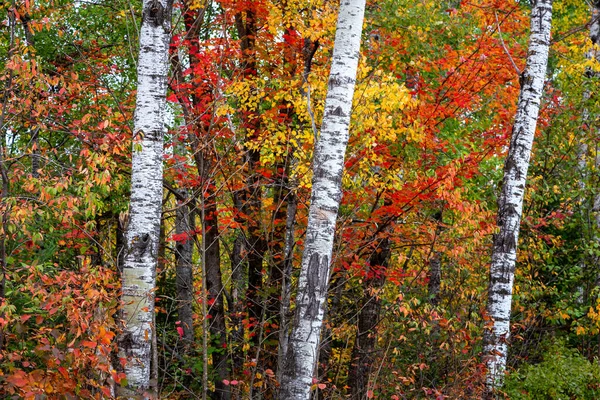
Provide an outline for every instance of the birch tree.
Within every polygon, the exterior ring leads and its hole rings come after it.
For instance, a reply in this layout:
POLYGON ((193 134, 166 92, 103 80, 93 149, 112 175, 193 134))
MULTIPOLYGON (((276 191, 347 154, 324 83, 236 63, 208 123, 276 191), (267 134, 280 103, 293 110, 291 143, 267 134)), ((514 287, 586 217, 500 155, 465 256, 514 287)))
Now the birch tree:
POLYGON ((486 364, 488 369, 486 383, 489 391, 502 386, 506 363, 510 330, 510 315, 518 239, 527 174, 544 85, 549 50, 552 12, 552 0, 537 0, 532 3, 529 46, 526 65, 520 79, 521 89, 509 148, 504 167, 504 177, 498 203, 498 212, 497 221, 500 231, 494 235, 488 294, 487 312, 493 323, 493 327, 486 333, 484 351, 486 364))
POLYGON ((342 0, 340 6, 326 100, 320 135, 316 144, 313 165, 313 174, 311 201, 296 302, 296 312, 283 371, 280 399, 289 399, 308 400, 316 362, 328 285, 336 221, 342 195, 341 184, 345 153, 348 141, 351 110, 358 64, 365 4, 365 0, 342 0))
MULTIPOLYGON (((596 228, 600 228, 600 194, 592 195, 590 199, 586 199, 585 192, 589 178, 588 162, 590 155, 590 150, 588 145, 590 136, 594 141, 596 136, 595 132, 590 132, 591 136, 587 133, 595 128, 589 110, 586 106, 582 112, 582 124, 583 130, 577 151, 578 168, 580 175, 578 182, 578 186, 582 193, 580 201, 580 213, 584 219, 589 218, 590 212, 594 219, 596 228)), ((597 47, 600 39, 600 0, 595 0, 590 4, 591 12, 591 20, 589 24, 591 46, 585 54, 586 59, 592 61, 600 62, 600 52, 597 47)), ((589 102, 593 89, 590 84, 594 82, 600 75, 591 68, 587 66, 584 76, 584 81, 585 89, 583 93, 583 99, 584 103, 589 102)), ((579 293, 578 302, 585 302, 589 297, 590 289, 593 285, 583 285, 576 288, 579 293)), ((598 263, 597 256, 595 260, 590 261, 583 259, 580 264, 582 271, 587 271, 589 266, 593 266, 598 263)), ((592 160, 593 164, 598 167, 600 159, 596 153, 592 160)), ((598 281, 598 275, 597 271, 592 271, 596 282, 598 281)), ((592 233, 591 241, 598 241, 598 237, 592 233)))
MULTIPOLYGON (((590 39, 593 46, 586 55, 587 58, 593 60, 600 62, 600 51, 597 46, 600 44, 600 0, 595 0, 591 2, 592 13, 591 11, 592 16, 590 24, 590 39)), ((598 76, 597 72, 593 75, 598 76)))
POLYGON ((155 291, 155 279, 162 203, 163 155, 163 143, 168 66, 168 55, 170 39, 172 0, 144 0, 142 24, 140 32, 140 49, 138 63, 138 85, 134 123, 130 209, 130 219, 126 237, 126 246, 122 276, 122 317, 124 324, 123 332, 119 340, 119 356, 126 359, 125 368, 128 388, 120 388, 120 395, 130 398, 150 387, 151 344, 154 333, 153 323, 155 291))
MULTIPOLYGON (((592 46, 586 54, 587 59, 600 63, 600 50, 598 47, 600 44, 600 0, 594 0, 591 5, 590 40, 591 40, 592 46)), ((593 205, 594 217, 597 228, 600 228, 600 193, 596 193, 593 205)), ((589 67, 586 72, 586 78, 588 78, 588 83, 591 83, 600 77, 600 72, 589 67)), ((593 125, 589 110, 584 108, 583 117, 584 126, 593 129, 593 125)), ((584 94, 584 99, 587 100, 591 97, 590 89, 587 89, 584 94)), ((600 163, 600 157, 596 152, 595 160, 596 168, 600 163)), ((598 271, 596 271, 597 279, 595 280, 600 281, 598 271)), ((598 131, 593 137, 597 139, 598 131)), ((587 144, 583 153, 587 152, 587 144)), ((585 155, 583 158, 583 164, 585 164, 585 155)), ((594 239, 598 240, 598 236, 594 239)), ((599 260, 596 260, 597 265, 599 260)))

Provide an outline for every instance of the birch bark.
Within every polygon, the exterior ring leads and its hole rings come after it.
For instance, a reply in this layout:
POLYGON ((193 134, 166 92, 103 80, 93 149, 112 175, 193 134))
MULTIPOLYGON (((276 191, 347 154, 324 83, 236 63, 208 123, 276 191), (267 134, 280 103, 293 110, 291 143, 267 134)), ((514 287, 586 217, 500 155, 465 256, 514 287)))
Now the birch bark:
POLYGON ((126 236, 127 247, 123 262, 122 285, 122 317, 124 324, 123 332, 119 340, 119 356, 126 359, 125 370, 128 386, 119 388, 119 396, 132 398, 150 388, 151 341, 155 333, 153 325, 155 279, 162 203, 163 142, 171 21, 172 0, 144 0, 142 24, 140 32, 140 50, 138 64, 138 85, 134 123, 130 209, 130 218, 126 236))
MULTIPOLYGON (((581 216, 583 220, 588 220, 592 215, 595 223, 596 229, 600 228, 600 194, 592 195, 588 197, 586 192, 590 169, 588 167, 589 158, 591 157, 591 163, 597 168, 600 164, 600 158, 597 151, 590 152, 588 143, 596 139, 598 133, 593 131, 595 128, 588 108, 586 106, 582 112, 582 123, 583 129, 578 149, 577 157, 580 176, 578 184, 581 194, 579 201, 581 216)), ((592 46, 585 55, 588 60, 594 60, 600 63, 600 51, 597 46, 600 40, 600 0, 594 0, 591 4, 590 38, 592 46)), ((600 260, 596 256, 590 260, 584 256, 580 262, 580 267, 583 273, 594 275, 594 282, 577 288, 578 294, 578 302, 582 304, 588 300, 591 291, 600 281, 597 268, 600 260)), ((589 87, 594 84, 594 80, 600 77, 599 73, 588 67, 584 74, 584 84, 586 88, 583 94, 583 101, 587 104, 591 97, 593 89, 589 87)), ((592 229, 590 240, 598 243, 599 239, 592 229)))
POLYGON ((486 383, 489 391, 502 386, 506 364, 508 346, 507 341, 510 334, 510 316, 517 246, 527 174, 543 90, 549 50, 552 12, 552 0, 538 0, 533 3, 531 14, 531 29, 526 67, 522 74, 520 95, 512 133, 512 137, 504 168, 504 177, 500 196, 498 200, 498 212, 497 221, 500 231, 494 236, 490 275, 487 310, 488 314, 493 320, 493 328, 486 332, 484 351, 486 364, 488 369, 486 383))
POLYGON ((590 25, 590 38, 592 43, 594 47, 588 52, 587 57, 590 59, 594 59, 600 62, 600 50, 596 47, 600 42, 600 0, 595 0, 591 2, 592 12, 592 17, 590 25))
MULTIPOLYGON (((591 11, 592 16, 590 26, 590 37, 592 44, 592 48, 587 52, 586 57, 590 60, 595 60, 596 63, 600 63, 600 50, 598 47, 600 44, 600 0, 594 0, 591 4, 591 11)), ((600 193, 596 193, 592 209, 597 229, 600 229, 600 193)), ((592 119, 590 115, 589 110, 585 109, 583 115, 584 126, 589 129, 598 129, 593 127, 592 119)), ((600 72, 594 71, 591 68, 586 71, 586 77, 591 79, 590 83, 594 82, 594 80, 600 78, 600 72)), ((597 257, 595 261, 596 271, 596 280, 595 285, 597 286, 600 281, 600 275, 598 268, 600 261, 597 257)), ((594 162, 597 168, 600 164, 600 155, 596 152, 594 162)), ((591 95, 589 88, 585 93, 585 100, 589 99, 591 95)), ((593 136, 597 141, 598 132, 593 132, 593 136)), ((594 240, 600 241, 596 233, 594 240)))
POLYGON ((303 256, 296 300, 296 311, 293 329, 290 336, 287 355, 282 376, 280 398, 288 400, 309 400, 324 312, 324 304, 327 293, 336 220, 342 195, 341 184, 345 153, 348 140, 351 109, 358 64, 365 4, 365 0, 341 0, 325 107, 320 136, 317 140, 313 164, 313 175, 311 202, 303 256))

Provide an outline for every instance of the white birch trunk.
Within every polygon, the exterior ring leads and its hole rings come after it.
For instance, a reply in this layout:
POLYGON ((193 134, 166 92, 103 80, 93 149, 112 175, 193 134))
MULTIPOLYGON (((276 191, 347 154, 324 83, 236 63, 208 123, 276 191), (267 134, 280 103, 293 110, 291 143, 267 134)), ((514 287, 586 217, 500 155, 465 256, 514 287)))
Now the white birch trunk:
POLYGON ((359 56, 365 4, 365 0, 342 0, 340 6, 333 55, 321 132, 316 145, 313 164, 313 176, 311 201, 301 269, 296 300, 296 311, 294 325, 289 341, 287 355, 282 376, 280 399, 291 400, 308 400, 318 353, 318 348, 329 279, 334 235, 337 216, 342 195, 341 184, 345 153, 348 141, 350 118, 359 56))
MULTIPOLYGON (((594 60, 598 63, 600 63, 600 51, 597 46, 600 45, 600 0, 594 0, 591 4, 592 17, 590 25, 590 37, 593 47, 587 52, 586 57, 591 60, 594 60)), ((597 193, 594 200, 593 207, 594 218, 596 223, 596 227, 600 230, 600 193, 597 193)), ((590 129, 597 129, 594 126, 588 109, 584 109, 583 118, 584 126, 590 129)), ((586 73, 587 77, 592 79, 600 77, 600 73, 589 69, 586 73)), ((596 149, 594 161, 596 167, 600 166, 600 156, 596 149)), ((585 100, 589 99, 591 95, 589 88, 585 93, 585 100)), ((597 275, 596 281, 600 281, 600 275, 597 275)), ((596 241, 600 240, 595 234, 594 237, 596 241)), ((600 261, 600 260, 596 260, 597 267, 600 261)), ((597 133, 593 137, 597 138, 597 133)), ((585 157, 583 162, 585 167, 585 157)))
MULTIPOLYGON (((600 63, 600 51, 597 47, 600 42, 600 0, 594 0, 591 4, 590 38, 592 46, 585 55, 588 60, 594 60, 600 63)), ((588 139, 584 131, 583 137, 579 145, 577 157, 578 157, 578 165, 581 175, 579 186, 582 191, 585 189, 587 177, 587 159, 589 147, 587 143, 588 139)), ((583 108, 582 117, 583 124, 587 131, 590 127, 591 120, 588 108, 583 108)), ((587 68, 585 74, 585 78, 596 78, 600 75, 598 72, 594 72, 591 68, 587 68)), ((583 99, 587 102, 590 98, 591 94, 589 88, 584 91, 583 99)), ((597 153, 594 160, 596 167, 599 163, 597 153)))
MULTIPOLYGON (((589 110, 585 107, 582 112, 583 129, 578 147, 577 158, 580 176, 578 184, 581 193, 579 202, 581 217, 585 220, 591 214, 594 218, 597 230, 600 226, 600 194, 596 194, 591 201, 586 196, 585 192, 590 171, 588 167, 589 148, 588 144, 590 137, 595 138, 597 135, 593 132, 588 134, 588 130, 594 129, 589 110)), ((589 60, 595 60, 600 63, 600 52, 597 48, 600 38, 600 0, 595 0, 590 4, 591 8, 590 36, 592 47, 587 51, 585 56, 589 60)), ((577 290, 578 293, 577 302, 582 305, 588 297, 589 291, 578 285, 577 290)), ((584 76, 584 85, 589 85, 589 79, 597 78, 600 74, 594 71, 590 68, 586 68, 584 76)), ((584 104, 589 101, 591 94, 590 89, 587 87, 583 94, 584 104)), ((586 273, 588 265, 588 261, 585 256, 580 263, 581 270, 586 273)), ((596 168, 600 165, 600 159, 597 149, 594 154, 593 162, 596 168)), ((596 257, 590 264, 593 266, 598 266, 600 260, 596 257)), ((599 240, 596 233, 592 233, 592 240, 598 242, 599 240)), ((600 278, 596 272, 596 284, 600 278)))
MULTIPOLYGON (((600 44, 600 0, 595 0, 591 2, 592 12, 592 16, 590 26, 590 37, 591 41, 594 46, 600 44)), ((589 51, 587 55, 588 59, 594 59, 600 63, 600 50, 595 47, 589 51)))
POLYGON ((125 370, 128 388, 120 388, 120 396, 131 398, 149 388, 150 382, 151 346, 154 329, 153 325, 155 277, 157 260, 162 202, 163 152, 163 143, 168 67, 168 56, 170 37, 170 20, 172 0, 144 0, 138 66, 138 85, 134 123, 130 209, 130 219, 126 237, 127 247, 123 265, 122 280, 122 314, 124 329, 119 341, 119 356, 126 359, 125 370))
POLYGON ((486 383, 489 391, 502 386, 506 364, 508 346, 507 341, 510 334, 510 314, 518 238, 527 174, 543 90, 549 50, 552 12, 552 0, 536 0, 531 11, 531 32, 526 66, 521 78, 521 90, 512 133, 512 138, 505 163, 502 189, 498 202, 498 218, 499 232, 494 236, 487 309, 489 315, 493 320, 493 329, 486 333, 484 352, 488 370, 486 383))

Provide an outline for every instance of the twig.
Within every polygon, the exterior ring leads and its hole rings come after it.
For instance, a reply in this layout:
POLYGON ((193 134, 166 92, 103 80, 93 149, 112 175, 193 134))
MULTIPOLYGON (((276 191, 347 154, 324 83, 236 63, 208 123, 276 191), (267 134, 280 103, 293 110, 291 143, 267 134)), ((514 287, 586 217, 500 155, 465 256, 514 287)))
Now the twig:
POLYGON ((511 63, 519 76, 520 76, 522 72, 520 71, 507 48, 503 39, 501 30, 500 25, 496 11, 494 11, 497 27, 499 38, 503 48, 509 58, 511 62, 511 63))

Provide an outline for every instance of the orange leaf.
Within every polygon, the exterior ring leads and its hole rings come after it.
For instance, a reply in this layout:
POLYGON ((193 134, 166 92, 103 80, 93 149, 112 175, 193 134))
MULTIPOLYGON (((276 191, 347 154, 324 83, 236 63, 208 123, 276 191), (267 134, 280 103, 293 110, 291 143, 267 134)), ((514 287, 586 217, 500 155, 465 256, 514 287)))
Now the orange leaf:
POLYGON ((84 340, 81 342, 82 346, 90 348, 96 348, 97 344, 98 343, 94 341, 90 341, 84 340))

